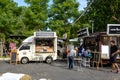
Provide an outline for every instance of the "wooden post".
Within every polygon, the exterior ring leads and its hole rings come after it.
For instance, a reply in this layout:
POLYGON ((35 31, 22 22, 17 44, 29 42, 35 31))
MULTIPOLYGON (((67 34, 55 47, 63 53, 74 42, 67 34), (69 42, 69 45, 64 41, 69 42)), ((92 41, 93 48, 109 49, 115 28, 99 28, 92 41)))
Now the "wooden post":
POLYGON ((98 70, 101 63, 101 67, 103 67, 102 62, 101 56, 101 52, 92 52, 94 56, 93 57, 93 66, 94 68, 94 63, 96 63, 96 66, 98 70))

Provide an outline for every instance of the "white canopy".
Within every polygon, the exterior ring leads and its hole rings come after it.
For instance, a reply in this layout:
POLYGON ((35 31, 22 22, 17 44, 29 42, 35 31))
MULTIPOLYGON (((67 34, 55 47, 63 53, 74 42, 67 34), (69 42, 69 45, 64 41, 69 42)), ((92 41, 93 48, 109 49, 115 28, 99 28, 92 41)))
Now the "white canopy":
POLYGON ((29 43, 33 41, 34 37, 35 36, 31 36, 29 37, 24 40, 23 39, 23 43, 29 43))

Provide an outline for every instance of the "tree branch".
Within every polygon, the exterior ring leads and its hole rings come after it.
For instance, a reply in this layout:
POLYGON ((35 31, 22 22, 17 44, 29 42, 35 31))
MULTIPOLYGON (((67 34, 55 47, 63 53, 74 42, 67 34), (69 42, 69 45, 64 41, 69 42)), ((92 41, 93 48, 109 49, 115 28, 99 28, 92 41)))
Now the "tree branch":
POLYGON ((115 16, 112 16, 113 19, 120 23, 120 18, 116 18, 115 16))

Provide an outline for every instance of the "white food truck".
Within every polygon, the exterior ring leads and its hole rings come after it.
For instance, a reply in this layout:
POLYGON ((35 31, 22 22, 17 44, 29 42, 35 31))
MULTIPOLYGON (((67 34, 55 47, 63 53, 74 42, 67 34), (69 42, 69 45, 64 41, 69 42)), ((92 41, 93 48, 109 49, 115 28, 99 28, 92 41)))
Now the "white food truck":
POLYGON ((41 31, 37 32, 34 32, 34 36, 31 36, 27 38, 23 41, 23 44, 19 47, 17 51, 18 51, 18 61, 19 61, 23 64, 25 64, 29 62, 30 61, 46 61, 47 63, 51 63, 52 61, 57 59, 57 39, 56 32, 50 32, 41 31))

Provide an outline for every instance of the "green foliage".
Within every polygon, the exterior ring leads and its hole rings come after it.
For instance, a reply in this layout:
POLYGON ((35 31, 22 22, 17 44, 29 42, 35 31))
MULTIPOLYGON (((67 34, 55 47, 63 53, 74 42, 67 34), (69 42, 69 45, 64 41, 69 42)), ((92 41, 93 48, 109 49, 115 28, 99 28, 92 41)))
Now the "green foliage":
POLYGON ((27 26, 28 26, 28 30, 38 30, 44 28, 46 26, 46 22, 45 22, 47 19, 48 18, 47 14, 48 2, 50 1, 46 0, 26 0, 24 1, 30 5, 29 7, 28 5, 28 8, 25 12, 25 16, 24 14, 25 18, 24 21, 27 26))
MULTIPOLYGON (((17 3, 13 2, 13 0, 0 0, 0 33, 3 33, 6 37, 8 40, 8 36, 11 35, 25 36, 27 37, 34 34, 32 33, 35 31, 46 29, 48 27, 49 27, 53 30, 51 31, 56 31, 58 36, 61 37, 63 36, 63 34, 67 33, 68 39, 71 38, 77 37, 77 31, 81 26, 82 28, 81 22, 76 22, 75 24, 71 24, 79 17, 80 13, 78 10, 79 4, 76 0, 53 0, 53 4, 50 6, 48 6, 48 4, 49 0, 25 0, 25 2, 29 5, 27 6, 18 6, 17 3)), ((16 40, 12 40, 17 43, 20 41, 16 42, 17 38, 16 40)), ((12 41, 11 39, 8 41, 12 41)))
MULTIPOLYGON (((50 5, 47 3, 51 0, 25 0, 25 2, 29 5, 27 6, 19 6, 12 0, 0 0, 0 38, 4 40, 5 40, 6 37, 8 40, 8 36, 11 35, 25 36, 27 37, 34 34, 32 33, 35 31, 46 29, 48 27, 52 29, 52 31, 56 31, 59 38, 63 36, 63 34, 67 33, 68 38, 66 39, 73 38, 77 37, 77 32, 79 28, 89 27, 90 31, 92 27, 91 26, 90 20, 93 20, 94 22, 94 31, 106 31, 106 27, 108 23, 120 23, 120 1, 118 0, 95 0, 94 1, 90 7, 86 12, 86 14, 81 17, 76 23, 75 20, 76 21, 82 12, 78 10, 79 4, 76 0, 53 0, 53 4, 51 5, 50 5), (73 22, 75 22, 74 25, 73 22)), ((18 41, 14 40, 17 44, 18 43, 22 40, 20 38, 16 40, 18 41)), ((87 0, 89 5, 93 0, 87 0)))
POLYGON ((26 0, 27 3, 31 5, 29 6, 17 6, 17 2, 16 4, 13 0, 0 0, 0 15, 1 13, 0 18, 0 33, 4 34, 8 40, 10 34, 11 35, 24 36, 28 37, 27 36, 33 35, 33 32, 46 26, 45 20, 46 21, 48 17, 47 16, 47 6, 48 0, 31 0, 33 1, 29 0, 26 0))
POLYGON ((6 34, 12 33, 13 31, 12 27, 13 28, 14 27, 14 23, 15 17, 13 11, 14 13, 15 8, 13 8, 17 6, 16 5, 12 0, 3 0, 5 1, 1 0, 0 1, 0 15, 1 13, 0 18, 0 32, 6 34))
POLYGON ((106 29, 107 24, 113 24, 120 23, 120 13, 119 15, 120 9, 120 1, 118 0, 88 0, 88 4, 89 4, 93 1, 94 1, 91 6, 87 11, 87 12, 81 20, 83 20, 90 23, 89 21, 92 20, 94 21, 94 27, 95 31, 106 31, 107 27, 106 29))
POLYGON ((67 33, 69 38, 77 37, 75 36, 77 35, 72 35, 76 33, 75 29, 78 27, 77 23, 73 24, 77 26, 74 26, 74 28, 71 27, 73 27, 72 22, 73 22, 78 18, 79 14, 80 14, 78 10, 79 4, 80 3, 76 2, 76 0, 53 0, 53 3, 50 7, 49 12, 48 16, 49 14, 49 26, 52 30, 56 31, 59 37, 63 37, 61 36, 65 33, 67 33))
POLYGON ((1 33, 0 34, 0 41, 4 42, 5 40, 5 34, 1 33))

